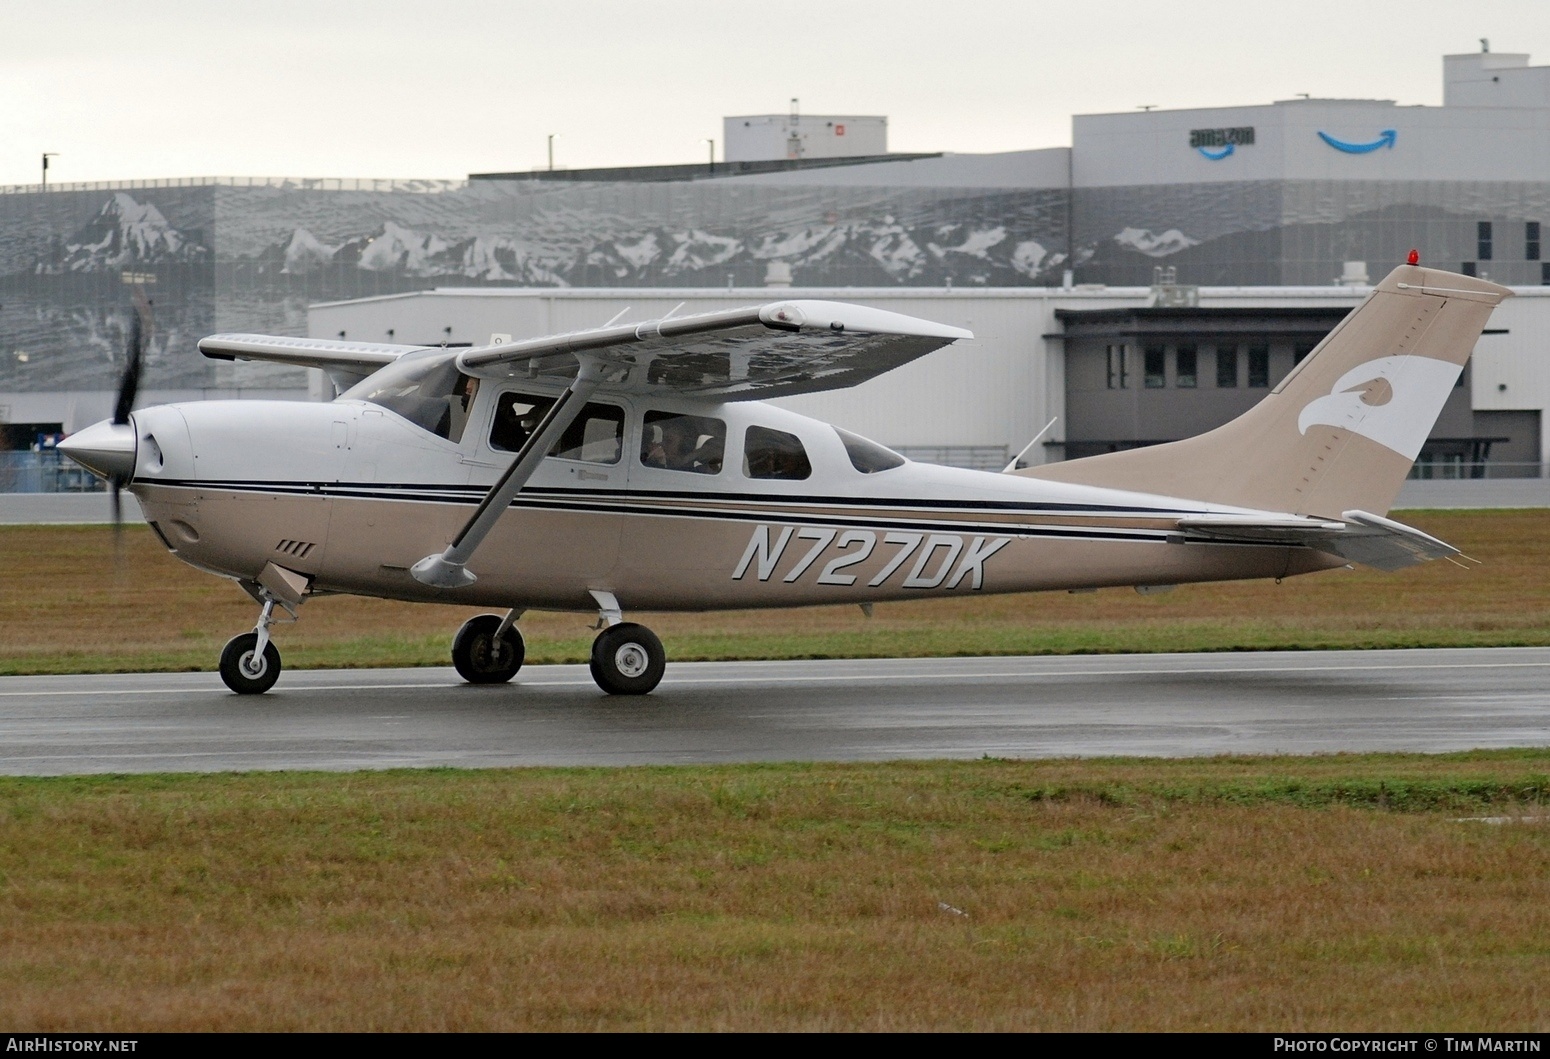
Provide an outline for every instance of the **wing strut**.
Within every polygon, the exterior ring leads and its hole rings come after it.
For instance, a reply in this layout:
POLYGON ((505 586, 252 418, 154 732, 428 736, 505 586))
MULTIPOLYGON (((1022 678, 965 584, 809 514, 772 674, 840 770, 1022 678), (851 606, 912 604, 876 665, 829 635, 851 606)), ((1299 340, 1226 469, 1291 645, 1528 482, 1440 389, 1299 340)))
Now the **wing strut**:
POLYGON ((520 449, 507 471, 484 498, 469 521, 442 553, 427 555, 409 570, 415 579, 430 586, 442 588, 464 587, 475 582, 476 577, 465 565, 515 497, 533 475, 555 443, 581 412, 587 400, 603 380, 608 365, 589 357, 581 357, 576 378, 554 403, 520 449))

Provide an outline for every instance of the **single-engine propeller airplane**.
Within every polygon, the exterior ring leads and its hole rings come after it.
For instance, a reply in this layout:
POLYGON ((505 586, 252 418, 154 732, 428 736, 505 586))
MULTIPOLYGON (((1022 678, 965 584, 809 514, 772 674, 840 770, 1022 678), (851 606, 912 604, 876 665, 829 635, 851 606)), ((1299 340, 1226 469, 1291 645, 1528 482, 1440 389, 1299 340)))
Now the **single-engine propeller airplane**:
POLYGON ((623 620, 624 609, 703 610, 874 602, 931 596, 1279 578, 1360 563, 1387 570, 1457 553, 1444 542, 1384 517, 1494 307, 1511 291, 1483 280, 1419 267, 1413 253, 1254 408, 1220 428, 1187 440, 997 474, 914 463, 871 441, 762 400, 856 385, 971 333, 881 310, 827 301, 795 300, 461 349, 229 334, 200 341, 204 356, 322 368, 342 392, 333 402, 205 401, 129 410, 136 367, 128 372, 118 415, 67 438, 60 447, 79 463, 134 492, 153 531, 180 560, 238 583, 262 608, 255 628, 230 640, 220 658, 221 677, 235 693, 265 693, 282 670, 269 628, 314 595, 338 593, 498 607, 463 624, 451 645, 455 669, 471 683, 509 682, 525 660, 517 620, 527 607, 599 614, 590 670, 609 694, 650 693, 664 675, 665 650, 650 629, 623 620))

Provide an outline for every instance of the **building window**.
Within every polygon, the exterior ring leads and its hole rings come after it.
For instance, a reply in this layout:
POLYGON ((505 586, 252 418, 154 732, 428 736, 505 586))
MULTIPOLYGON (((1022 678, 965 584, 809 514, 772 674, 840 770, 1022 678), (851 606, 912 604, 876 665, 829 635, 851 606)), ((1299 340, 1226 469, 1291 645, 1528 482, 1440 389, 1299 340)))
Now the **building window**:
POLYGON ((1306 342, 1299 342, 1294 347, 1294 366, 1300 364, 1312 351, 1315 347, 1315 344, 1306 342))
POLYGON ((1477 272, 1476 266, 1476 262, 1471 261, 1461 262, 1460 272, 1464 275, 1472 277, 1476 276, 1477 272))
POLYGON ((1250 346, 1248 350, 1248 388, 1269 388, 1269 349, 1267 344, 1256 344, 1250 346))
POLYGON ((1541 264, 1541 285, 1545 285, 1550 286, 1550 262, 1545 262, 1541 264))
POLYGON ((1236 347, 1218 346, 1216 353, 1216 384, 1218 388, 1235 388, 1238 383, 1238 360, 1236 347))
POLYGON ((1178 388, 1197 388, 1197 351, 1195 345, 1178 345, 1176 352, 1176 360, 1175 383, 1178 388))
POLYGON ((1525 222, 1525 260, 1536 261, 1541 259, 1541 248, 1540 223, 1535 221, 1525 222))
POLYGON ((1165 365, 1166 359, 1165 348, 1161 346, 1147 346, 1144 351, 1144 388, 1162 388, 1166 386, 1165 365))
POLYGON ((1486 221, 1477 222, 1477 259, 1483 261, 1492 259, 1492 222, 1486 221))
POLYGON ((1110 389, 1123 389, 1128 387, 1128 377, 1126 361, 1126 346, 1122 344, 1107 346, 1107 384, 1110 389))

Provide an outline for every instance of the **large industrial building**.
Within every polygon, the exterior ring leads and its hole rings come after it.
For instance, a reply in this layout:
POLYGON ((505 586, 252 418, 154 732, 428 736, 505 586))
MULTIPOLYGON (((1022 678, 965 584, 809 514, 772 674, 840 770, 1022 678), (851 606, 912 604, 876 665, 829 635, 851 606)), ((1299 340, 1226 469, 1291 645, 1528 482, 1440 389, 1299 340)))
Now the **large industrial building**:
POLYGON ((1194 432, 1245 404, 1413 246, 1425 261, 1524 288, 1499 312, 1465 388, 1467 409, 1446 415, 1423 458, 1546 462, 1540 419, 1550 397, 1546 359, 1550 301, 1529 290, 1550 282, 1540 227, 1550 219, 1550 67, 1530 65, 1528 55, 1482 53, 1445 57, 1443 106, 1397 106, 1387 100, 1294 99, 1257 106, 1076 116, 1070 146, 990 155, 889 155, 881 117, 770 115, 727 118, 724 160, 636 169, 477 174, 464 181, 188 180, 0 189, 0 422, 5 443, 21 447, 45 430, 72 430, 106 414, 124 352, 131 283, 151 293, 157 322, 142 399, 152 401, 231 395, 307 397, 307 377, 267 365, 210 363, 194 353, 196 339, 217 330, 307 334, 309 306, 417 292, 434 324, 386 324, 384 303, 314 310, 313 331, 393 330, 399 340, 465 341, 607 320, 603 305, 661 306, 762 299, 771 281, 807 295, 871 302, 975 328, 981 342, 935 356, 864 393, 804 399, 803 404, 891 443, 982 461, 1018 448, 1053 416, 1061 419, 1028 459, 1060 458, 1194 432), (1128 394, 1085 395, 1086 357, 1124 350, 1128 394), (1173 270, 1160 298, 1153 292, 1157 268, 1173 270), (551 304, 547 320, 520 307, 551 304))
MULTIPOLYGON (((310 314, 312 336, 457 344, 488 342, 494 335, 535 336, 630 320, 728 308, 774 298, 842 298, 973 330, 974 342, 959 342, 853 389, 783 399, 777 403, 887 443, 915 459, 1000 470, 1037 436, 1023 464, 1071 458, 1189 436, 1233 418, 1261 399, 1368 291, 1363 287, 1118 288, 1093 285, 1078 288, 924 289, 590 289, 532 290, 453 288, 316 305, 310 314)), ((1418 477, 1539 476, 1545 456, 1540 403, 1550 388, 1550 287, 1535 287, 1499 307, 1418 461, 1418 477)))

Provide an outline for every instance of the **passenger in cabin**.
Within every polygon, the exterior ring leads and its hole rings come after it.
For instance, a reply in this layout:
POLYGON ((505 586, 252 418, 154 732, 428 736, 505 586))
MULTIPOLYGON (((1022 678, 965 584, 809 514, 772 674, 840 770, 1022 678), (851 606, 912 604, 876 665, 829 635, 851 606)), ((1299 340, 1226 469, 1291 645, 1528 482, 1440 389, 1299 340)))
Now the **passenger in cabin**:
POLYGON ((672 470, 691 470, 693 463, 693 456, 698 444, 698 435, 688 417, 675 417, 662 420, 657 426, 657 436, 642 461, 646 466, 672 470))
POLYGON ((641 461, 643 466, 702 474, 719 474, 723 463, 725 442, 725 425, 721 420, 706 417, 648 412, 642 442, 641 461))

